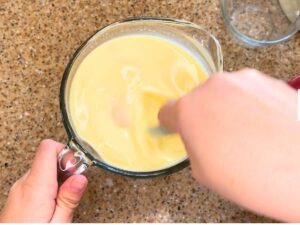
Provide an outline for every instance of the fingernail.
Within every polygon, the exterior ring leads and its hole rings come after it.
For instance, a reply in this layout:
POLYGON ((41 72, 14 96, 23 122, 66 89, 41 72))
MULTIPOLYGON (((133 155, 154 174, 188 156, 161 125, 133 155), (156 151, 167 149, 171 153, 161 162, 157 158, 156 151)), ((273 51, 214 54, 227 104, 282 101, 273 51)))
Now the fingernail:
POLYGON ((72 180, 70 184, 70 189, 71 187, 72 191, 77 192, 82 192, 85 188, 87 184, 87 180, 84 176, 80 175, 81 176, 75 176, 72 180))

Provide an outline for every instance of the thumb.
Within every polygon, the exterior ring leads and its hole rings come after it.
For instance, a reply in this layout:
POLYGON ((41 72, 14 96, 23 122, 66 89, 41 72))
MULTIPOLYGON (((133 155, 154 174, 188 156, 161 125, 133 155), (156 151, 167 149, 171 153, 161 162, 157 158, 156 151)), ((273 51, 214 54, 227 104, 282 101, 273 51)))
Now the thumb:
POLYGON ((161 107, 161 108, 158 114, 158 118, 161 126, 166 128, 171 131, 177 132, 179 131, 178 126, 178 100, 171 100, 161 107))
POLYGON ((56 223, 61 223, 72 222, 73 214, 78 205, 85 190, 88 182, 86 177, 82 175, 74 175, 70 177, 62 184, 62 185, 59 190, 56 202, 56 206, 51 222, 56 223))

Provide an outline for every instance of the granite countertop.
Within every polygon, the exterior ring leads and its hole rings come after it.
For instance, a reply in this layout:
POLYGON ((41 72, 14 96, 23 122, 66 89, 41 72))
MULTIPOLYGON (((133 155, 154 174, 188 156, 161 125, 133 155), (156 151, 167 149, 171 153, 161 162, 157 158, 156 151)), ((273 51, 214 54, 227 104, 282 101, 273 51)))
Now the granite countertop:
MULTIPOLYGON (((251 49, 243 47, 234 42, 226 30, 220 14, 219 1, 215 0, 127 0, 77 1, 73 0, 65 1, 60 0, 52 1, 43 0, 35 1, 9 0, 0 0, 0 166, 1 170, 0 177, 0 208, 4 203, 10 187, 29 167, 39 143, 43 138, 50 138, 66 143, 67 139, 61 119, 58 101, 59 87, 64 69, 72 54, 81 43, 94 32, 103 26, 120 19, 135 16, 158 16, 185 19, 201 25, 214 34, 220 41, 223 48, 225 64, 224 69, 230 71, 245 67, 254 67, 275 77, 285 80, 300 72, 300 32, 293 40, 279 45, 257 49, 251 49)), ((222 199, 215 194, 198 185, 192 177, 189 167, 173 175, 153 179, 139 180, 118 176, 97 168, 91 168, 87 174, 90 184, 82 202, 75 215, 75 222, 246 222, 262 222, 271 220, 255 215, 236 206, 222 199)))

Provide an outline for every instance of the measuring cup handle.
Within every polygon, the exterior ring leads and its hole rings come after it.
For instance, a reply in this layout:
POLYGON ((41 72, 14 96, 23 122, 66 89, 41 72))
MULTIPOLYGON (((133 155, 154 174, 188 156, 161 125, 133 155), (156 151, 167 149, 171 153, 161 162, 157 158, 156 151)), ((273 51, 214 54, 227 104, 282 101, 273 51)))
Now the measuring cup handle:
POLYGON ((75 150, 74 148, 70 147, 70 141, 69 144, 64 147, 61 151, 58 156, 58 168, 57 166, 58 174, 58 182, 62 182, 72 175, 80 174, 87 170, 88 168, 92 163, 86 156, 82 151, 75 150))

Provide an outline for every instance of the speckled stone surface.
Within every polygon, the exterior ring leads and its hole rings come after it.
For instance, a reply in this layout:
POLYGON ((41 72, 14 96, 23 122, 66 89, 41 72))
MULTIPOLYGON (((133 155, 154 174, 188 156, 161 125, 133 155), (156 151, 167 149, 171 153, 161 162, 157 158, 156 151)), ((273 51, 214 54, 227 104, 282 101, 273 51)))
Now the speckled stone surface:
MULTIPOLYGON (((251 49, 241 46, 234 42, 226 30, 220 15, 219 0, 143 0, 129 1, 125 0, 79 1, 64 0, 50 1, 45 0, 33 1, 11 0, 0 0, 0 181, 0 208, 4 203, 10 187, 29 167, 39 143, 43 138, 51 138, 66 143, 67 139, 61 119, 58 101, 59 87, 64 69, 72 54, 83 41, 98 29, 105 25, 123 18, 135 16, 159 16, 185 19, 200 24, 213 33, 220 41, 223 48, 225 64, 223 69, 231 71, 247 66, 256 68, 275 77, 285 80, 300 72, 300 33, 291 41, 279 45, 257 49, 251 49)), ((75 217, 75 222, 263 222, 271 220, 257 216, 238 207, 224 200, 196 183, 191 176, 189 168, 169 176, 146 180, 136 180, 115 175, 96 168, 91 168, 87 174, 90 184, 82 202, 77 211, 75 217)))

